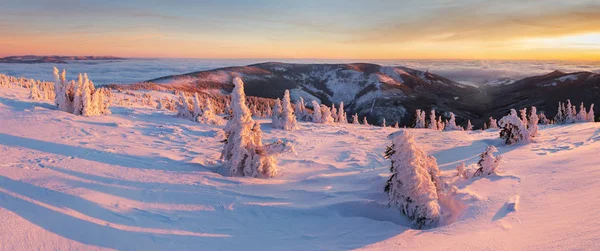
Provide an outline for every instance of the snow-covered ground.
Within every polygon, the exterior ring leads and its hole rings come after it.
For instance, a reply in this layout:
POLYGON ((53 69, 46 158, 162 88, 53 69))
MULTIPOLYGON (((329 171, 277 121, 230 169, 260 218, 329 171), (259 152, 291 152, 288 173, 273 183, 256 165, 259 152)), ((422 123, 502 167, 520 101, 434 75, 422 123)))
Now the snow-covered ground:
POLYGON ((440 227, 423 230, 410 229, 408 221, 398 210, 387 208, 387 195, 382 191, 389 172, 389 162, 382 157, 385 147, 391 142, 386 136, 398 129, 350 125, 326 125, 300 122, 301 130, 292 132, 272 129, 270 120, 261 120, 265 143, 281 139, 293 144, 296 152, 279 155, 280 176, 270 179, 239 178, 225 177, 218 173, 222 135, 220 126, 203 125, 175 117, 171 112, 141 107, 112 107, 113 116, 83 117, 56 110, 52 103, 28 100, 28 91, 22 88, 0 89, 0 250, 90 250, 101 249, 134 250, 339 250, 354 249, 399 250, 594 250, 600 237, 600 163, 600 122, 542 127, 534 143, 505 146, 498 137, 498 131, 444 132, 425 129, 408 129, 422 147, 436 158, 446 182, 457 187, 455 213, 440 227), (467 180, 456 177, 455 166, 462 162, 473 165, 487 145, 495 145, 504 156, 499 175, 467 180), (508 210, 508 203, 516 200, 516 211, 508 210))

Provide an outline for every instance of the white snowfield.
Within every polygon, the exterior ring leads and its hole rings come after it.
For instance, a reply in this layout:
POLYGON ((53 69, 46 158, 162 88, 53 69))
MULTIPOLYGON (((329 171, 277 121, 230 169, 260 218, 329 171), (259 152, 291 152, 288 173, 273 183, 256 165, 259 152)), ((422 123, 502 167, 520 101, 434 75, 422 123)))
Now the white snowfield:
POLYGON ((113 107, 111 116, 81 117, 57 110, 52 103, 28 100, 28 90, 21 88, 2 88, 0 92, 0 250, 339 250, 356 249, 381 250, 597 250, 600 239, 600 122, 541 127, 533 143, 505 146, 498 136, 498 131, 436 131, 428 129, 408 129, 418 144, 437 159, 444 180, 458 189, 456 208, 443 208, 450 214, 440 227, 421 230, 410 229, 408 220, 396 209, 387 207, 388 199, 382 188, 389 175, 390 162, 382 157, 386 146, 391 142, 387 137, 398 129, 352 125, 327 125, 301 122, 298 131, 273 130, 270 120, 260 120, 265 144, 279 139, 293 143, 296 153, 284 153, 276 158, 281 172, 273 179, 225 177, 219 174, 222 126, 205 125, 174 117, 174 112, 138 107, 113 107), (463 161, 472 166, 487 145, 495 145, 506 161, 500 165, 500 174, 467 180, 457 177, 455 167, 463 161))

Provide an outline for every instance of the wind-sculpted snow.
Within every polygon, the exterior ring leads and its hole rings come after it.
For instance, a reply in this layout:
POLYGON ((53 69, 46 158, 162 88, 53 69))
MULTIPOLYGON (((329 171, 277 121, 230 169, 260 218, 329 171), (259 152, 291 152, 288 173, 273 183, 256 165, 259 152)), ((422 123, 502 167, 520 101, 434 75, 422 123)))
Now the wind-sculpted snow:
MULTIPOLYGON (((277 152, 278 175, 270 180, 219 175, 223 162, 219 160, 223 144, 223 126, 203 124, 176 117, 174 112, 120 101, 133 95, 115 92, 111 116, 83 117, 59 111, 52 101, 30 100, 27 88, 0 88, 0 224, 0 250, 327 250, 393 250, 397 249, 418 250, 594 250, 600 237, 599 189, 600 169, 596 157, 600 152, 600 123, 539 126, 539 135, 529 144, 506 146, 499 137, 497 128, 484 131, 443 131, 424 129, 405 129, 414 136, 414 144, 434 157, 440 170, 439 179, 448 184, 449 198, 439 201, 443 218, 438 227, 422 230, 411 229, 410 220, 388 205, 388 198, 383 189, 390 174, 390 162, 382 157, 391 135, 398 129, 350 124, 320 124, 301 122, 298 131, 275 130, 268 119, 254 118, 261 124, 263 143, 274 143, 267 151, 277 152), (476 169, 480 153, 492 144, 504 160, 495 174, 465 179, 457 176, 456 166, 464 162, 467 168, 476 169)), ((148 95, 176 98, 172 93, 144 91, 148 95)))

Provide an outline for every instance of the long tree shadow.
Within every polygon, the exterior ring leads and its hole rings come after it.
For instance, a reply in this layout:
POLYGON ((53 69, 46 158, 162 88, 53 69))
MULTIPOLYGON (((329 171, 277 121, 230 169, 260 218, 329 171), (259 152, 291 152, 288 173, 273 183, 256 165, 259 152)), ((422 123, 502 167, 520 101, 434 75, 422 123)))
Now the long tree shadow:
MULTIPOLYGON (((125 225, 176 230, 195 231, 189 224, 170 224, 180 218, 180 212, 176 211, 164 211, 160 213, 153 213, 146 211, 142 208, 134 211, 126 212, 118 212, 110 210, 93 202, 77 196, 67 194, 33 185, 28 183, 14 180, 0 175, 0 187, 31 199, 61 208, 68 208, 85 214, 91 217, 113 223, 125 225), (174 216, 174 219, 170 219, 169 216, 174 216), (155 219, 162 219, 158 221, 155 219)), ((206 218, 214 217, 217 212, 211 211, 203 211, 202 214, 211 214, 203 216, 206 218)))
POLYGON ((185 184, 174 184, 154 182, 140 182, 109 178, 56 167, 48 166, 49 169, 92 182, 86 182, 69 179, 63 181, 74 187, 82 187, 105 193, 140 201, 176 204, 193 204, 202 203, 214 205, 221 204, 230 204, 235 202, 254 201, 268 202, 277 201, 281 201, 281 199, 275 197, 244 194, 238 189, 234 191, 226 189, 221 189, 215 186, 199 184, 195 185, 185 184))
POLYGON ((109 224, 103 225, 88 221, 62 213, 37 203, 32 202, 19 197, 22 196, 60 208, 69 207, 79 211, 85 207, 81 212, 99 218, 108 218, 117 222, 123 222, 115 217, 110 217, 110 212, 102 212, 101 208, 77 197, 63 194, 4 177, 0 177, 1 188, 21 196, 17 197, 11 194, 0 191, 0 206, 9 210, 34 224, 59 235, 82 243, 120 250, 155 250, 178 249, 193 249, 195 244, 216 244, 222 238, 211 235, 201 236, 196 235, 170 234, 118 229, 109 224))
POLYGON ((168 158, 160 157, 136 156, 107 152, 99 150, 44 141, 0 133, 0 144, 7 146, 22 147, 44 152, 61 155, 69 157, 75 157, 97 162, 113 165, 142 169, 153 169, 179 171, 193 171, 204 170, 209 171, 204 167, 197 164, 193 164, 176 161, 168 158))
POLYGON ((0 97, 0 103, 1 103, 11 108, 16 111, 23 111, 27 109, 32 109, 37 106, 52 110, 57 110, 56 106, 48 103, 42 102, 27 102, 14 99, 12 99, 0 97))

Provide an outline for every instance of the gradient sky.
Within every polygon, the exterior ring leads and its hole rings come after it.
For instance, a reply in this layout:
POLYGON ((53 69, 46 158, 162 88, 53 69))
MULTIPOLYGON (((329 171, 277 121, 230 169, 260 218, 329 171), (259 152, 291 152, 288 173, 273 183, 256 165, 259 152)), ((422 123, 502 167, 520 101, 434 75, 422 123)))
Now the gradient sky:
POLYGON ((543 59, 600 60, 600 0, 523 0, 519 1, 451 0, 426 1, 410 0, 301 0, 199 0, 195 1, 173 0, 168 1, 144 0, 0 0, 0 56, 31 54, 44 55, 109 55, 129 57, 224 58, 338 58, 361 59, 543 59))

